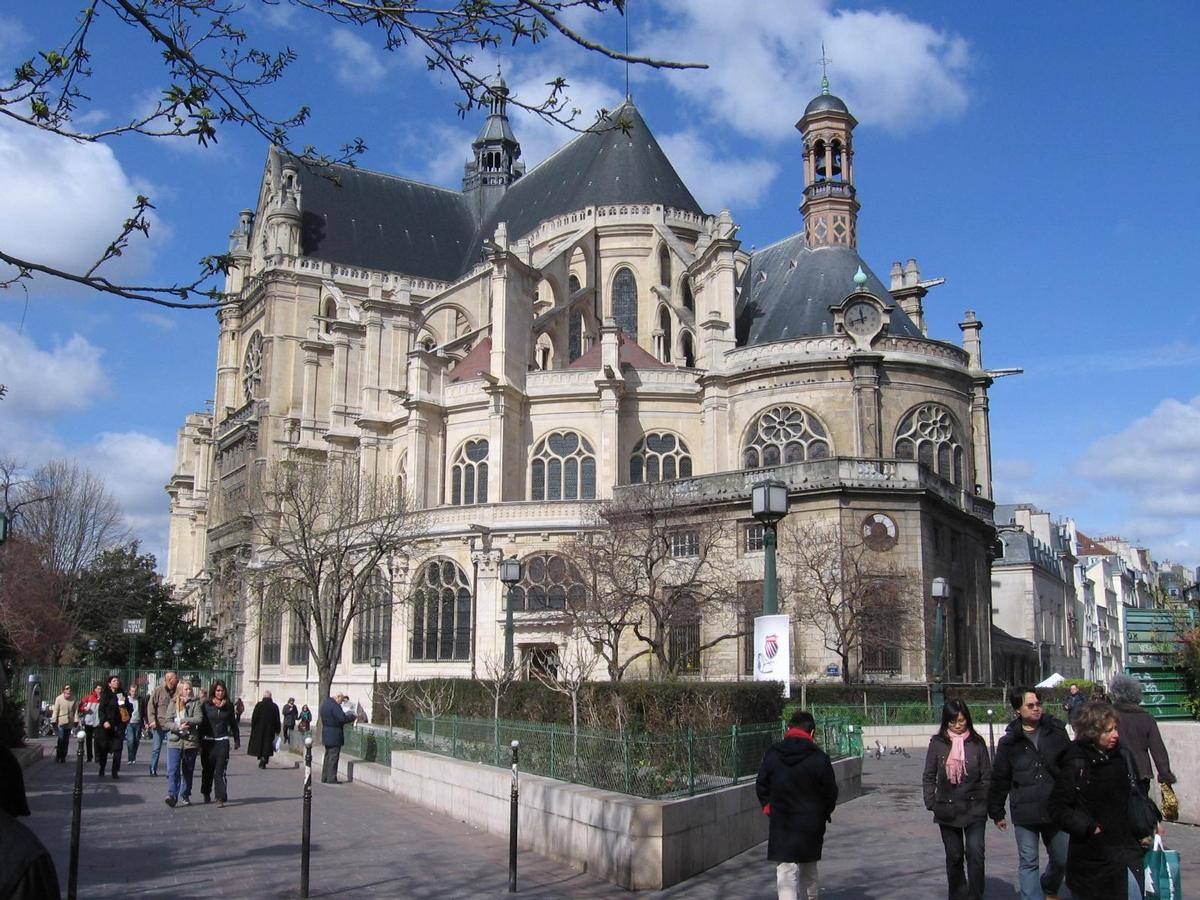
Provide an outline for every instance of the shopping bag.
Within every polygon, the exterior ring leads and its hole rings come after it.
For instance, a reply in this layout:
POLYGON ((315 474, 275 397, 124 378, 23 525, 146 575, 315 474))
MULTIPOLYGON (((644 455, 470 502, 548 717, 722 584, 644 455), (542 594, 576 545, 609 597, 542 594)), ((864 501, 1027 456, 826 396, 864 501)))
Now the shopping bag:
POLYGON ((277 736, 274 741, 274 749, 277 754, 281 750, 281 738, 277 736))
POLYGON ((1156 900, 1182 900, 1180 860, 1178 851, 1165 849, 1161 836, 1155 835, 1152 847, 1144 856, 1144 896, 1156 900))

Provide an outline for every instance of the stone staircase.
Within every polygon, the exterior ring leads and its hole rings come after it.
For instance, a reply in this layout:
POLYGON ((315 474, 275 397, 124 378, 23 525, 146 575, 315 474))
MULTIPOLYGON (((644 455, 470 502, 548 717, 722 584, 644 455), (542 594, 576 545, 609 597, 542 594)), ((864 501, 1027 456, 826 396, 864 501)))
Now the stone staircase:
POLYGON ((1183 610, 1125 608, 1126 662, 1126 673, 1138 679, 1144 687, 1143 707, 1160 720, 1189 720, 1194 718, 1182 703, 1188 696, 1183 672, 1174 666, 1173 645, 1177 643, 1177 619, 1182 616, 1192 617, 1191 611, 1183 610))

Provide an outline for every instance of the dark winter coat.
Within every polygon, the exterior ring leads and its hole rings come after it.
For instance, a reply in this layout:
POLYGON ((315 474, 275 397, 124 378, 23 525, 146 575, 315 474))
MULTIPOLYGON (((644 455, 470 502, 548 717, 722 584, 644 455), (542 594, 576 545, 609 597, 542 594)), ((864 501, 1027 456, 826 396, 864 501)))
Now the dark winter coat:
POLYGON ((1044 715, 1039 725, 1039 743, 1036 747, 1023 728, 1019 717, 1011 723, 997 745, 992 767, 992 776, 988 800, 988 814, 995 821, 1005 820, 1005 800, 1009 801, 1012 824, 1024 826, 1050 825, 1049 801, 1062 756, 1070 745, 1070 739, 1062 722, 1052 716, 1044 715))
POLYGON ((132 715, 133 707, 127 696, 123 691, 118 694, 113 693, 106 684, 99 695, 98 718, 99 716, 98 728, 102 730, 111 747, 115 749, 123 746, 126 724, 121 715, 122 708, 128 715, 132 715), (105 723, 109 724, 111 728, 105 728, 105 723))
POLYGON ((940 824, 961 828, 986 819, 991 772, 990 758, 986 742, 977 735, 969 737, 964 746, 966 774, 959 784, 951 784, 946 773, 946 762, 951 750, 951 741, 939 733, 930 738, 923 774, 923 791, 925 807, 934 813, 934 819, 940 824))
POLYGON ((1063 705, 1065 711, 1069 722, 1072 722, 1082 707, 1087 701, 1082 692, 1073 694, 1069 694, 1067 700, 1063 705))
POLYGON ((294 703, 287 703, 282 709, 283 724, 285 728, 295 728, 298 713, 298 709, 294 703))
POLYGON ((339 704, 330 696, 321 702, 319 713, 322 727, 322 745, 328 747, 341 747, 345 744, 344 726, 353 723, 356 719, 355 714, 345 712, 339 704))
POLYGON ((820 860, 826 825, 836 805, 838 790, 830 759, 813 741, 800 737, 789 737, 771 746, 765 755, 756 781, 756 790, 759 801, 769 816, 768 859, 773 862, 814 862, 820 860))
POLYGON ((1176 779, 1170 768, 1169 756, 1156 721, 1150 713, 1139 705, 1114 704, 1119 720, 1120 744, 1131 753, 1137 765, 1139 778, 1149 780, 1153 774, 1150 767, 1151 757, 1160 783, 1174 784, 1176 779))
POLYGON ((202 720, 200 733, 202 740, 206 738, 218 739, 225 738, 230 739, 235 749, 240 748, 240 732, 233 704, 227 701, 219 707, 209 699, 204 702, 201 708, 202 720))
POLYGON ((1126 900, 1126 870, 1131 867, 1139 872, 1145 850, 1134 836, 1128 818, 1130 788, 1126 756, 1115 750, 1108 752, 1101 750, 1092 743, 1076 739, 1064 754, 1049 805, 1053 823, 1070 834, 1066 881, 1073 895, 1083 900, 1126 900))
POLYGON ((274 754, 274 740, 281 730, 281 718, 279 708, 272 699, 264 698, 257 703, 252 713, 250 734, 248 744, 248 755, 259 758, 268 758, 274 754))

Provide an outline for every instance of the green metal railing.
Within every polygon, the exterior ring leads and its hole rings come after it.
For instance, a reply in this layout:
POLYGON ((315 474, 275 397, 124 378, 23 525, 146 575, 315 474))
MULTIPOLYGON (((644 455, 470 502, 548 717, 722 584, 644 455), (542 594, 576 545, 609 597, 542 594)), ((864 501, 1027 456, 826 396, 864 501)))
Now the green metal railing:
POLYGON ((940 710, 935 712, 928 703, 886 703, 874 705, 847 705, 813 706, 809 710, 819 723, 829 718, 862 726, 937 724, 940 720, 940 710))
POLYGON ((144 691, 147 680, 146 676, 153 675, 156 684, 167 671, 177 671, 181 678, 198 679, 202 689, 206 689, 216 679, 224 680, 228 687, 230 696, 235 698, 240 695, 240 671, 232 669, 207 669, 183 666, 177 668, 140 668, 97 666, 78 667, 32 667, 16 671, 10 686, 10 695, 17 703, 26 701, 29 674, 40 675, 42 699, 52 702, 64 685, 71 684, 74 696, 80 700, 90 692, 94 683, 102 683, 115 674, 119 676, 123 686, 128 686, 136 675, 144 691))
MULTIPOLYGON (((767 748, 783 736, 785 723, 743 725, 715 730, 690 729, 673 734, 648 734, 589 729, 572 730, 569 726, 502 720, 416 717, 412 731, 363 726, 347 729, 346 753, 371 762, 390 765, 392 750, 413 749, 496 766, 508 765, 511 740, 521 741, 521 771, 656 800, 700 794, 755 777, 767 748)), ((834 759, 862 754, 861 731, 846 721, 830 720, 821 725, 818 741, 834 759)))

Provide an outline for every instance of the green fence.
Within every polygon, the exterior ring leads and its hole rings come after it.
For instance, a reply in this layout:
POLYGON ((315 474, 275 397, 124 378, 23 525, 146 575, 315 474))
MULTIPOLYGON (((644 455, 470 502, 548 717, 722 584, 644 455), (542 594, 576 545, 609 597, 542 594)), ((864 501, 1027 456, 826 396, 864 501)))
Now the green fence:
POLYGON ((935 713, 928 703, 885 703, 877 705, 856 705, 812 706, 809 711, 819 723, 827 719, 834 719, 862 726, 925 724, 937 724, 940 720, 940 709, 935 713))
MULTIPOLYGON (((511 741, 520 741, 520 769, 525 772, 647 798, 666 799, 693 795, 738 783, 756 775, 767 748, 783 736, 784 723, 734 726, 719 730, 690 730, 672 734, 652 734, 580 729, 577 734, 569 727, 517 721, 443 717, 436 719, 417 717, 410 732, 361 725, 347 730, 346 753, 368 761, 389 765, 393 749, 414 749, 501 767, 509 765, 511 741)), ((861 754, 861 732, 848 722, 829 720, 822 724, 818 740, 834 759, 861 754)))
POLYGON ((42 699, 52 702, 66 684, 72 685, 74 696, 80 700, 89 693, 95 683, 105 681, 114 674, 120 677, 123 686, 129 686, 136 675, 143 691, 151 676, 157 685, 167 671, 177 671, 181 678, 187 677, 205 689, 216 679, 223 679, 228 687, 230 696, 235 698, 240 695, 241 671, 229 669, 204 669, 182 666, 177 669, 169 668, 162 669, 95 666, 79 667, 33 667, 17 671, 12 680, 10 694, 16 702, 26 702, 29 674, 40 675, 42 699))

